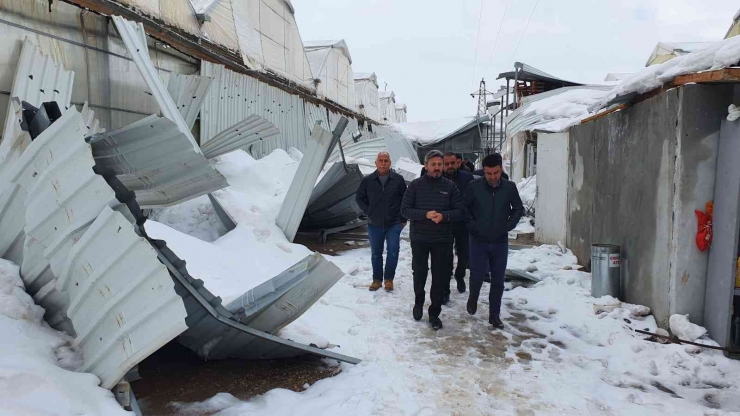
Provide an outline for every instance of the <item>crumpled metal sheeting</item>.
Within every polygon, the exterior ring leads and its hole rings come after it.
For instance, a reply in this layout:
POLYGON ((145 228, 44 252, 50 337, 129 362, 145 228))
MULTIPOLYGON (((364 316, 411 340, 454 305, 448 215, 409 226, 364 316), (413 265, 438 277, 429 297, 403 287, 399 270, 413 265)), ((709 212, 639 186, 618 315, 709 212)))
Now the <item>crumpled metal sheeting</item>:
POLYGON ((85 102, 81 111, 80 112, 83 118, 83 122, 87 129, 86 136, 102 133, 106 131, 106 129, 100 127, 100 122, 95 116, 95 112, 89 108, 89 103, 85 102))
MULTIPOLYGON (((348 143, 342 143, 342 149, 345 156, 357 159, 362 158, 371 162, 375 161, 378 153, 382 151, 387 151, 385 140, 382 138, 362 140, 355 142, 350 140, 348 143)), ((341 153, 338 145, 333 151, 328 160, 330 162, 341 161, 341 153)))
POLYGON ((201 146, 202 151, 207 159, 211 159, 236 150, 245 148, 253 144, 267 139, 274 138, 280 134, 280 130, 272 123, 260 116, 253 114, 220 133, 201 146))
POLYGON ((19 159, 27 147, 31 144, 32 140, 29 132, 24 130, 21 126, 23 122, 23 111, 21 101, 16 97, 10 99, 9 106, 9 117, 13 117, 13 122, 6 125, 12 131, 6 132, 4 140, 0 144, 0 183, 4 181, 4 178, 13 167, 15 162, 19 159))
POLYGON ((194 125, 201 108, 203 100, 211 87, 213 79, 196 75, 187 75, 172 73, 168 83, 168 91, 188 127, 192 129, 194 125))
POLYGON ((328 171, 315 187, 308 206, 301 222, 301 229, 311 230, 332 228, 341 226, 360 217, 362 213, 355 200, 355 195, 363 176, 358 166, 354 164, 347 165, 345 170, 343 163, 337 162, 328 171))
POLYGON ((295 320, 313 305, 324 294, 341 279, 344 274, 337 266, 327 260, 320 254, 314 253, 274 278, 256 287, 227 305, 226 309, 233 313, 239 322, 259 330, 274 334, 295 320))
POLYGON ((405 157, 417 163, 420 163, 417 152, 413 143, 404 136, 398 133, 389 130, 381 136, 385 142, 385 146, 391 157, 393 163, 397 163, 400 158, 405 157))
POLYGON ((95 159, 99 166, 112 169, 126 187, 134 191, 141 206, 152 207, 160 207, 177 204, 229 186, 226 179, 211 166, 203 154, 194 152, 189 141, 179 130, 175 123, 168 119, 153 115, 114 131, 91 136, 89 140, 92 146, 95 159))
MULTIPOLYGON (((57 101, 63 114, 70 107, 70 103, 74 78, 74 72, 66 70, 62 65, 56 62, 49 56, 43 54, 39 48, 27 36, 23 44, 20 57, 18 61, 10 96, 18 97, 20 101, 25 101, 37 108, 44 102, 57 101)), ((13 133, 13 125, 16 121, 14 114, 15 110, 11 104, 8 107, 2 141, 10 139, 13 133)), ((0 156, 8 151, 0 144, 0 156)))
POLYGON ((82 349, 85 359, 84 366, 78 370, 97 374, 103 387, 110 389, 135 365, 187 329, 185 321, 187 314, 181 297, 177 294, 167 269, 157 258, 157 253, 147 241, 135 233, 133 225, 121 213, 106 207, 70 251, 56 286, 57 290, 67 295, 69 302, 67 313, 77 333, 74 344, 82 349))

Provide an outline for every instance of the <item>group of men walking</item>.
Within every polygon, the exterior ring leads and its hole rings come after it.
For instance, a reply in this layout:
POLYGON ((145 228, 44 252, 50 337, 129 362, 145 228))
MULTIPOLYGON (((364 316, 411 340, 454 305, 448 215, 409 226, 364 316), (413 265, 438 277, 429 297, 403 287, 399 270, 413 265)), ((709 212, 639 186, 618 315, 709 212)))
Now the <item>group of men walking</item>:
POLYGON ((495 328, 503 328, 500 311, 508 253, 508 232, 516 227, 524 211, 517 187, 504 176, 501 155, 493 154, 485 156, 477 176, 470 172, 459 155, 432 150, 426 155, 422 175, 407 186, 402 176, 392 171, 390 155, 383 151, 376 158, 376 171, 362 180, 356 196, 357 203, 369 220, 368 231, 372 256, 373 280, 369 290, 374 291, 383 286, 388 291, 392 291, 400 247, 400 235, 407 222, 411 222, 410 237, 411 241, 413 278, 415 298, 412 313, 415 320, 422 320, 430 257, 432 279, 428 315, 431 326, 436 330, 442 328, 441 309, 450 299, 452 278, 461 294, 466 291, 466 270, 470 268, 469 295, 466 310, 473 316, 477 310, 477 301, 484 281, 491 281, 489 323, 495 328), (453 270, 455 250, 458 257, 457 268, 453 270), (383 264, 384 245, 387 253, 385 268, 383 264))

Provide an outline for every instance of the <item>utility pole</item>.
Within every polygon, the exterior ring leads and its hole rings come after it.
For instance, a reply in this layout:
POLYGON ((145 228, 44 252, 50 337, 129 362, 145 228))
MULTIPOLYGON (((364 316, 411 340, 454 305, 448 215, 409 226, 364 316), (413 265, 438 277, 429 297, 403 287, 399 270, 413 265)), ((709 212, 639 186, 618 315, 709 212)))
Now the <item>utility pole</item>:
POLYGON ((472 98, 478 97, 478 104, 476 116, 476 121, 478 121, 478 125, 479 135, 484 152, 481 152, 488 154, 492 146, 491 139, 491 128, 486 129, 485 135, 481 132, 480 125, 480 120, 487 115, 487 96, 492 93, 486 90, 486 83, 484 79, 481 79, 480 85, 478 91, 470 94, 472 98))

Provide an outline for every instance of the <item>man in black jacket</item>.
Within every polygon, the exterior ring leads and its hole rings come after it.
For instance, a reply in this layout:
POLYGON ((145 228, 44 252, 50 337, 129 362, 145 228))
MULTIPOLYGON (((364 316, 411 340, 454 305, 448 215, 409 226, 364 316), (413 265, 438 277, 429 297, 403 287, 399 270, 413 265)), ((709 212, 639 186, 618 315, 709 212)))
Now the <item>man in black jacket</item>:
POLYGON ((386 152, 380 152, 375 159, 376 171, 363 179, 356 193, 356 201, 359 207, 368 218, 368 236, 371 247, 371 255, 373 271, 373 281, 369 288, 370 291, 378 291, 385 278, 385 291, 393 291, 393 282, 398 261, 400 248, 400 234, 407 221, 401 214, 401 203, 407 187, 403 177, 390 169, 391 165, 390 155, 386 152), (384 242, 387 247, 385 270, 383 266, 383 256, 384 242))
POLYGON ((460 194, 455 184, 442 176, 443 164, 443 155, 440 151, 434 150, 428 153, 425 158, 426 175, 412 181, 407 190, 402 201, 401 214, 411 221, 410 233, 412 252, 412 263, 415 298, 413 316, 416 321, 422 319, 425 296, 425 286, 429 269, 429 258, 431 254, 432 283, 430 292, 431 304, 428 311, 430 324, 435 331, 443 327, 440 317, 444 287, 449 287, 449 273, 452 245, 452 223, 465 219, 465 215, 460 194))
MULTIPOLYGON (((469 254, 468 233, 466 225, 464 221, 454 222, 452 228, 453 234, 454 246, 458 259, 457 267, 454 273, 454 277, 457 283, 457 288, 460 293, 464 293, 466 289, 465 280, 465 276, 469 261, 469 254)), ((451 152, 444 153, 444 177, 452 181, 457 187, 461 195, 463 196, 468 185, 474 178, 471 173, 460 169, 461 163, 457 158, 462 156, 451 152)), ((443 297, 443 305, 449 301, 451 291, 449 284, 445 288, 445 293, 443 297)), ((449 261, 449 270, 448 274, 451 280, 453 276, 453 270, 454 258, 449 261)), ((454 252, 450 250, 450 254, 454 256, 454 252)))
POLYGON ((463 158, 462 154, 458 153, 455 154, 457 165, 457 170, 462 170, 470 173, 472 171, 467 165, 463 163, 463 158))
POLYGON ((476 313, 478 298, 485 274, 490 270, 491 276, 491 285, 489 297, 489 323, 498 329, 504 328, 500 316, 501 301, 504 290, 504 278, 508 257, 508 232, 515 228, 524 212, 524 208, 515 184, 501 177, 502 171, 502 159, 500 154, 490 154, 483 159, 484 177, 475 180, 468 185, 464 198, 464 204, 468 214, 468 228, 470 236, 470 293, 466 311, 472 315, 476 313))

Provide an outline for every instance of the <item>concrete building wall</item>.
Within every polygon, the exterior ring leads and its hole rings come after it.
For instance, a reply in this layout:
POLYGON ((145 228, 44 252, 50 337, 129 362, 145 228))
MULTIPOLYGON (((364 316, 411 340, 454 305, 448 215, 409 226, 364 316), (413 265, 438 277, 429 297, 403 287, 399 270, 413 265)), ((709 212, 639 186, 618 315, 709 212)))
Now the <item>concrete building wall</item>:
POLYGON ((549 134, 539 133, 537 144, 537 189, 536 210, 537 220, 535 224, 535 239, 539 242, 549 244, 566 243, 568 165, 567 161, 569 144, 568 133, 557 133, 549 134))
POLYGON ((693 209, 703 209, 705 203, 713 198, 718 135, 721 121, 732 98, 732 85, 688 85, 653 97, 628 108, 570 130, 568 168, 568 228, 567 243, 583 264, 589 264, 591 243, 617 244, 622 247, 622 298, 626 301, 650 306, 660 324, 665 325, 672 313, 690 313, 693 321, 702 322, 707 263, 707 254, 699 251, 695 244, 696 222, 693 209))

